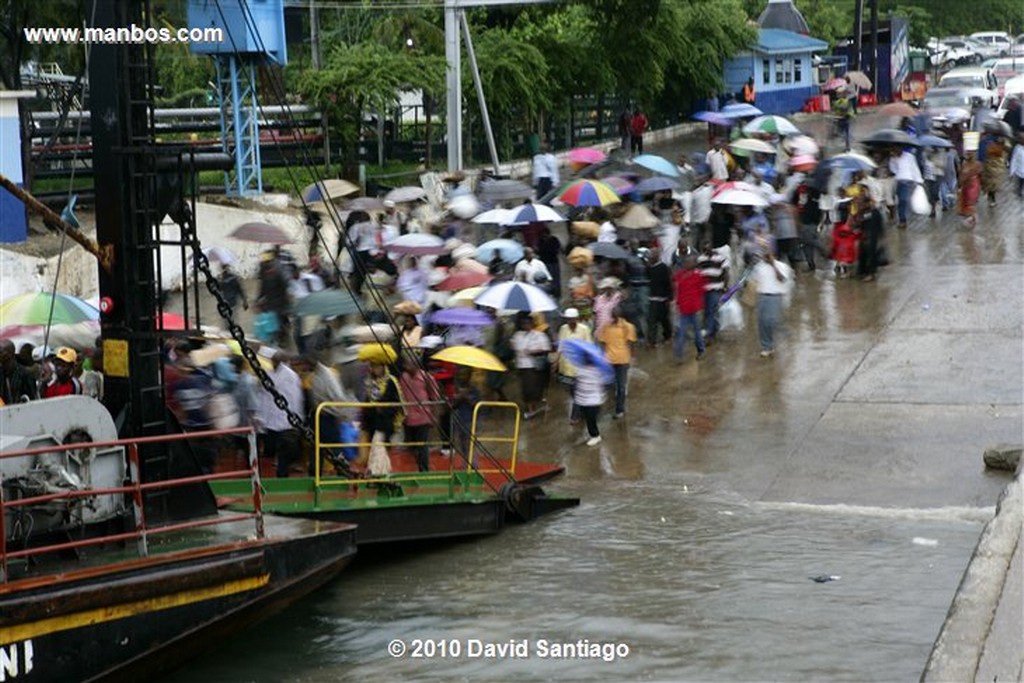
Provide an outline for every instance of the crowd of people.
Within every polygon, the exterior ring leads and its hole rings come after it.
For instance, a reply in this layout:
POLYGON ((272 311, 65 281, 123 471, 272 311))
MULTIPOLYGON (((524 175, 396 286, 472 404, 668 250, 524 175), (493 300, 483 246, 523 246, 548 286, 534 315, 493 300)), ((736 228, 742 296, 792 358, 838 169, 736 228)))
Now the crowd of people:
MULTIPOLYGON (((551 385, 567 387, 569 422, 584 425, 587 445, 600 444, 599 409, 610 396, 613 420, 627 415, 630 370, 638 347, 670 344, 674 358, 682 364, 692 343, 694 361, 700 361, 723 330, 738 327, 740 299, 754 306, 760 355, 767 360, 777 353, 779 327, 799 272, 814 273, 822 262, 834 265, 836 275, 872 282, 885 262, 886 226, 926 228, 928 218, 954 209, 973 227, 981 195, 995 205, 1009 166, 1019 198, 1024 187, 1024 147, 1018 102, 1007 117, 1011 135, 999 126, 985 126, 975 137, 958 125, 924 116, 902 121, 901 129, 915 137, 927 133, 949 143, 872 144, 854 161, 829 158, 817 145, 765 135, 775 152, 736 153, 724 138, 713 138, 706 153, 679 156, 673 188, 640 195, 627 187, 620 202, 601 207, 567 207, 565 238, 546 223, 489 228, 455 215, 436 222, 421 221, 411 206, 384 205, 380 211, 352 210, 344 220, 352 255, 340 250, 334 259, 314 250, 303 268, 284 248, 268 250, 260 263, 254 297, 228 265, 221 269, 221 287, 233 306, 253 307, 262 368, 300 421, 318 424, 323 442, 363 443, 369 447, 328 449, 328 455, 376 475, 390 472, 389 444, 405 442, 421 470, 430 469, 432 445, 467 458, 474 405, 484 399, 508 400, 511 374, 524 419, 532 420, 548 410, 551 385), (513 313, 479 305, 441 283, 457 275, 478 286, 510 280, 541 288, 558 307, 513 313), (295 316, 295 303, 327 288, 347 289, 361 302, 358 316, 295 316), (479 370, 433 359, 438 349, 458 343, 485 348, 515 373, 479 370), (403 255, 388 250, 395 237, 412 232, 433 233, 445 241, 443 253, 403 255), (520 246, 478 259, 477 245, 487 230, 520 246), (603 359, 570 359, 559 350, 568 339, 598 345, 603 359), (434 316, 452 305, 478 309, 482 319, 443 325, 434 316), (655 219, 649 228, 623 225, 623 217, 639 205, 655 219), (322 402, 400 403, 404 406, 338 407, 316 413, 322 402), (732 204, 719 201, 725 191, 740 191, 745 200, 732 204), (361 356, 361 349, 378 346, 388 350, 361 356)), ((278 477, 313 469, 312 447, 228 341, 173 338, 164 351, 164 386, 169 408, 183 428, 192 431, 250 425, 258 431, 262 455, 275 460, 278 477)), ((0 341, 1 397, 5 403, 79 393, 102 397, 102 349, 16 349, 0 341)), ((622 117, 623 146, 640 153, 646 121, 638 110, 622 117)), ((539 192, 557 186, 560 170, 547 151, 534 177, 539 192)), ((625 148, 618 162, 598 171, 635 181, 625 148)), ((448 178, 447 200, 471 191, 464 175, 448 178)), ((201 455, 206 467, 224 443, 214 443, 201 455)))

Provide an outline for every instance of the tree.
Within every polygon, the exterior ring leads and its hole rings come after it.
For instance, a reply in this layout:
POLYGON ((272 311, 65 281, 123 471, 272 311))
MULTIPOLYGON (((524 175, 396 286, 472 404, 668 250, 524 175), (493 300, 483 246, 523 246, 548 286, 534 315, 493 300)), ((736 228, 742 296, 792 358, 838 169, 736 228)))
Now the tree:
POLYGON ((306 70, 299 75, 296 84, 305 97, 315 102, 327 112, 331 127, 341 141, 343 161, 348 174, 354 166, 358 151, 358 140, 364 111, 371 110, 384 111, 394 104, 400 91, 414 89, 435 93, 443 88, 445 68, 444 60, 438 57, 412 55, 405 51, 394 51, 377 42, 352 45, 335 45, 328 54, 322 71, 306 70))

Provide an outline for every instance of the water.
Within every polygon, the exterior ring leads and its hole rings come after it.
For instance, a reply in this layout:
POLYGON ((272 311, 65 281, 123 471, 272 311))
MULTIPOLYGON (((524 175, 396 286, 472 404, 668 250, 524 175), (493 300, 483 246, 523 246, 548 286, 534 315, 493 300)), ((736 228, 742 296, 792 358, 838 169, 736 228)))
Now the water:
POLYGON ((585 501, 580 508, 476 542, 451 545, 426 554, 356 566, 327 588, 278 618, 233 639, 218 652, 169 680, 319 682, 346 680, 472 681, 731 680, 913 680, 919 675, 988 510, 964 508, 928 512, 747 503, 709 491, 695 490, 677 480, 592 482, 576 489, 585 501), (616 660, 539 658, 538 640, 557 642, 623 643, 630 649, 627 657, 616 660), (463 656, 442 658, 391 657, 386 648, 396 638, 412 648, 415 640, 459 641, 463 656), (465 655, 470 638, 486 642, 529 641, 529 658, 475 658, 465 655), (841 577, 823 585, 810 579, 821 574, 841 577))

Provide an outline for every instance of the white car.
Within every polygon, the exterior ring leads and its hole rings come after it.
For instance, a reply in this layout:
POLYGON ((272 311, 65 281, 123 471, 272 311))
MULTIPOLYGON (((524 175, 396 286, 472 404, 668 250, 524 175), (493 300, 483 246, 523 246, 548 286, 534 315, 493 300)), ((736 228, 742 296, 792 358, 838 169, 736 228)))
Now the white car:
POLYGON ((992 31, 988 32, 977 32, 970 35, 970 38, 977 42, 981 47, 982 53, 987 57, 1001 57, 1006 56, 1009 52, 1013 42, 1009 35, 1005 32, 992 31))
POLYGON ((1010 55, 1015 56, 1024 56, 1024 34, 1020 34, 1022 35, 1017 36, 1013 44, 1010 49, 1010 55))
POLYGON ((950 69, 958 66, 971 64, 982 61, 978 46, 969 41, 958 38, 951 38, 940 40, 933 38, 928 41, 927 48, 931 65, 946 69, 950 69))

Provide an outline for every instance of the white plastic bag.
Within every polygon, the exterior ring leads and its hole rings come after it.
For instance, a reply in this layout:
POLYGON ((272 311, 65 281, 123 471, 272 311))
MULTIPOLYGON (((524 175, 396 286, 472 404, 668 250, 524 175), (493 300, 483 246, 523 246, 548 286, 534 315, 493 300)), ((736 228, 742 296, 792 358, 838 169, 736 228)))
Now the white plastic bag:
POLYGON ((720 329, 724 331, 733 330, 740 330, 744 329, 743 310, 736 297, 732 297, 718 308, 717 314, 720 329))
POLYGON ((912 192, 910 199, 910 207, 912 212, 917 215, 928 215, 931 211, 931 206, 925 189, 923 185, 917 184, 912 192))
POLYGON ((368 468, 372 476, 378 476, 390 474, 392 470, 390 458, 385 443, 386 443, 384 433, 380 431, 375 431, 372 438, 368 462, 368 468))

